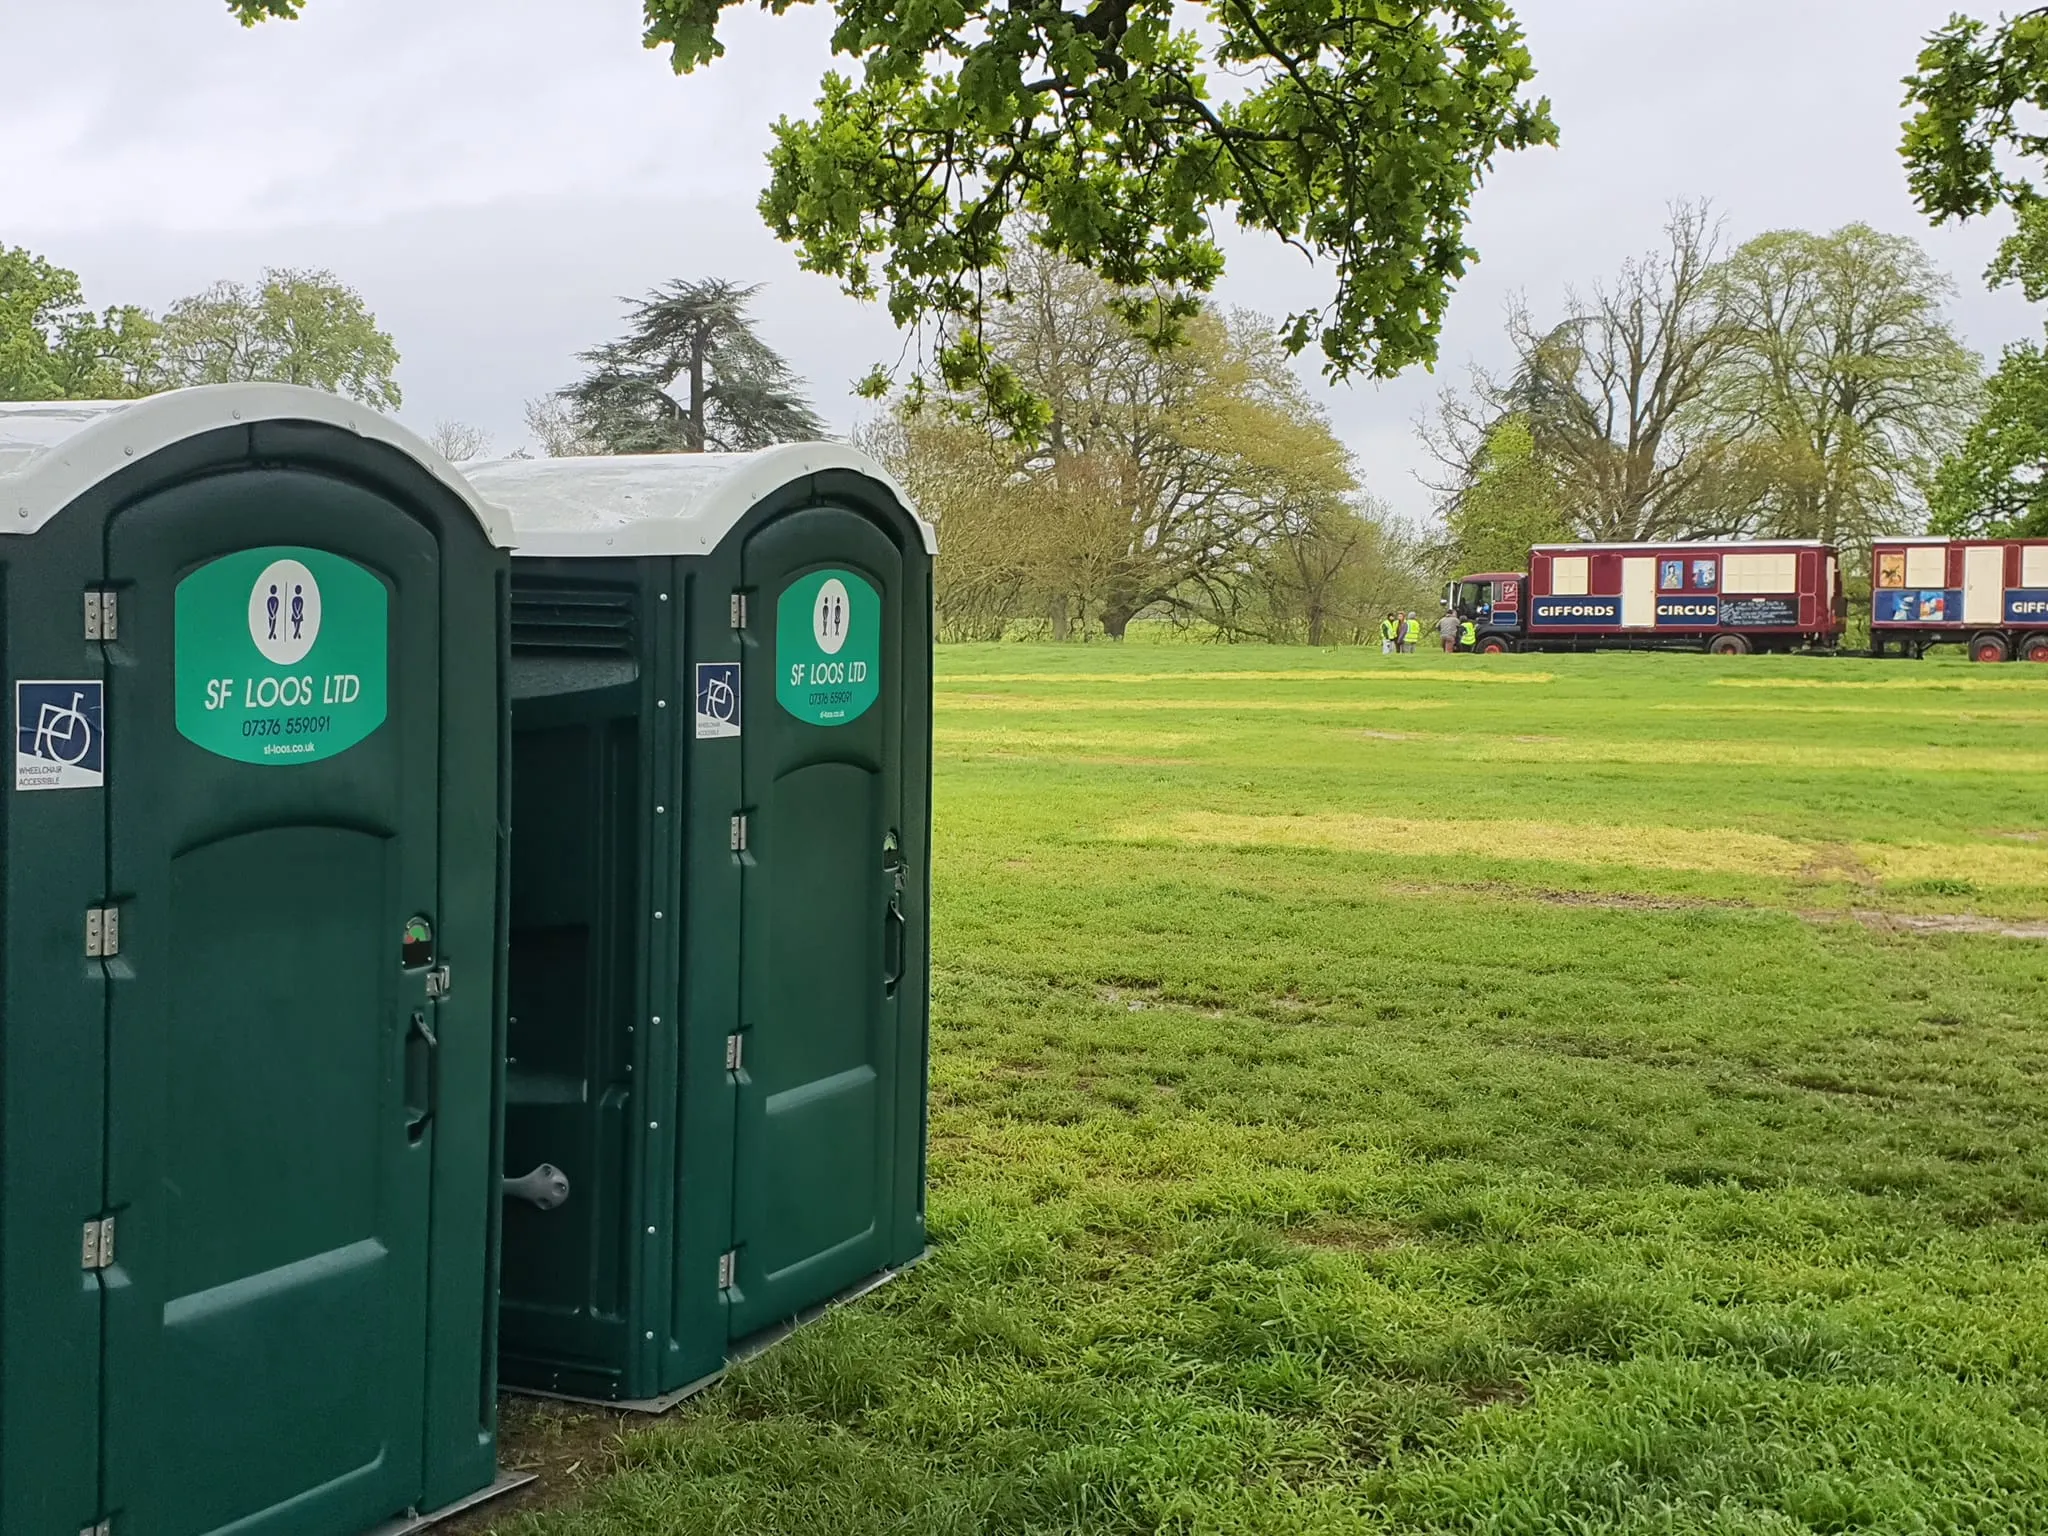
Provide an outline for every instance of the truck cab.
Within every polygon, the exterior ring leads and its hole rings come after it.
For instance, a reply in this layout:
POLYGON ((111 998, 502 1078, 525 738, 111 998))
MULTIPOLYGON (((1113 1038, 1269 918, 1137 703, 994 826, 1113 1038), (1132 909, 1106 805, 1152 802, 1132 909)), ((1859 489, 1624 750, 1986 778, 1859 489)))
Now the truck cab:
POLYGON ((1471 619, 1476 629, 1475 649, 1485 653, 1515 650, 1524 632, 1522 598, 1528 587, 1526 573, 1486 573, 1463 576, 1446 585, 1444 605, 1463 619, 1471 619))

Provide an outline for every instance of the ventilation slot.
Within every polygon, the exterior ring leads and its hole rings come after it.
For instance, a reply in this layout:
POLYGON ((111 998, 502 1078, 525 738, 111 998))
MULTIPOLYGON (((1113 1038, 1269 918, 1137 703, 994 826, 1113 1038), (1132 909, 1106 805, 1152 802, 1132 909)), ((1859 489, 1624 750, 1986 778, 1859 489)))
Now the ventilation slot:
POLYGON ((634 590, 555 583, 524 583, 515 578, 511 598, 512 646, 510 689, 515 700, 595 692, 633 684, 637 677, 636 603, 634 590))
POLYGON ((571 657, 633 657, 636 653, 634 599, 630 591, 556 585, 526 585, 515 580, 511 597, 513 650, 517 653, 571 657))

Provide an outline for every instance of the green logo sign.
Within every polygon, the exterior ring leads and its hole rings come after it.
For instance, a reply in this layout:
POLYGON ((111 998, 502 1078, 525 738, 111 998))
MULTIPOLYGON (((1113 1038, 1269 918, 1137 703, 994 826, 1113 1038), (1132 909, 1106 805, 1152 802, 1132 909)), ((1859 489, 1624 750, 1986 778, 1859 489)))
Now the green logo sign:
POLYGON ((367 569, 337 556, 310 548, 275 547, 242 551, 203 565, 180 582, 175 592, 175 716, 178 733, 205 750, 236 761, 286 767, 334 756, 369 737, 386 719, 388 672, 388 600, 385 585, 367 569))
POLYGON ((827 569, 801 578, 785 589, 778 600, 776 627, 776 694, 781 707, 800 720, 820 726, 840 726, 856 720, 874 704, 880 692, 881 599, 875 589, 852 571, 827 569))

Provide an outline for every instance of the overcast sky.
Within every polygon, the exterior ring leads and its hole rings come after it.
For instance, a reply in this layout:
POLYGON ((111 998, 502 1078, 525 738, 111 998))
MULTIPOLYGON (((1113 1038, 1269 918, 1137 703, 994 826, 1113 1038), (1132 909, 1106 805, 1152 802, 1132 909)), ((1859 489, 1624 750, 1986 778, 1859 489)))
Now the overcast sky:
MULTIPOLYGON (((24 245, 82 274, 90 303, 161 306, 220 277, 252 278, 266 265, 325 265, 361 290, 403 352, 404 419, 421 431, 448 417, 485 427, 503 452, 522 442, 521 402, 572 380, 575 352, 616 330, 619 298, 679 275, 763 281, 762 330, 811 382, 820 411, 842 431, 867 408, 847 392, 852 379, 902 347, 882 311, 843 299, 830 282, 800 273, 752 212, 771 120, 806 108, 828 59, 826 10, 729 14, 725 60, 685 79, 639 45, 639 0, 311 0, 305 20, 243 32, 215 0, 0 0, 0 243, 24 245)), ((1483 258, 1451 308, 1438 373, 1321 391, 1373 490, 1407 517, 1428 515, 1413 424, 1442 383, 1502 359, 1502 311, 1517 292, 1540 312, 1654 243, 1671 199, 1711 198, 1738 239, 1774 227, 1834 228, 1856 219, 1921 239, 1959 285, 1953 313, 1965 337, 1988 356, 2041 323, 2020 298, 1982 288, 1996 227, 1929 230, 1908 201, 1896 152, 1901 88, 1921 37, 1952 10, 1952 0, 1518 0, 1563 145, 1507 158, 1479 197, 1469 237, 1483 258)), ((1325 279, 1291 252, 1235 241, 1223 301, 1278 312, 1322 297, 1325 279)))

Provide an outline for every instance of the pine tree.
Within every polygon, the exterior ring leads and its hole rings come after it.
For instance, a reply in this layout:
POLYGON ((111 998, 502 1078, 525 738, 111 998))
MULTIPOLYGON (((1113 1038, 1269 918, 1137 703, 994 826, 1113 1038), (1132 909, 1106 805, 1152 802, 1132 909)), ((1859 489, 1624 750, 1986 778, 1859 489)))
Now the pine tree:
POLYGON ((800 381, 785 359, 757 335, 747 309, 762 287, 709 279, 696 282, 674 280, 630 306, 627 335, 581 354, 590 371, 579 383, 561 392, 583 437, 600 451, 612 453, 747 451, 781 442, 815 440, 826 428, 805 398, 800 381))

